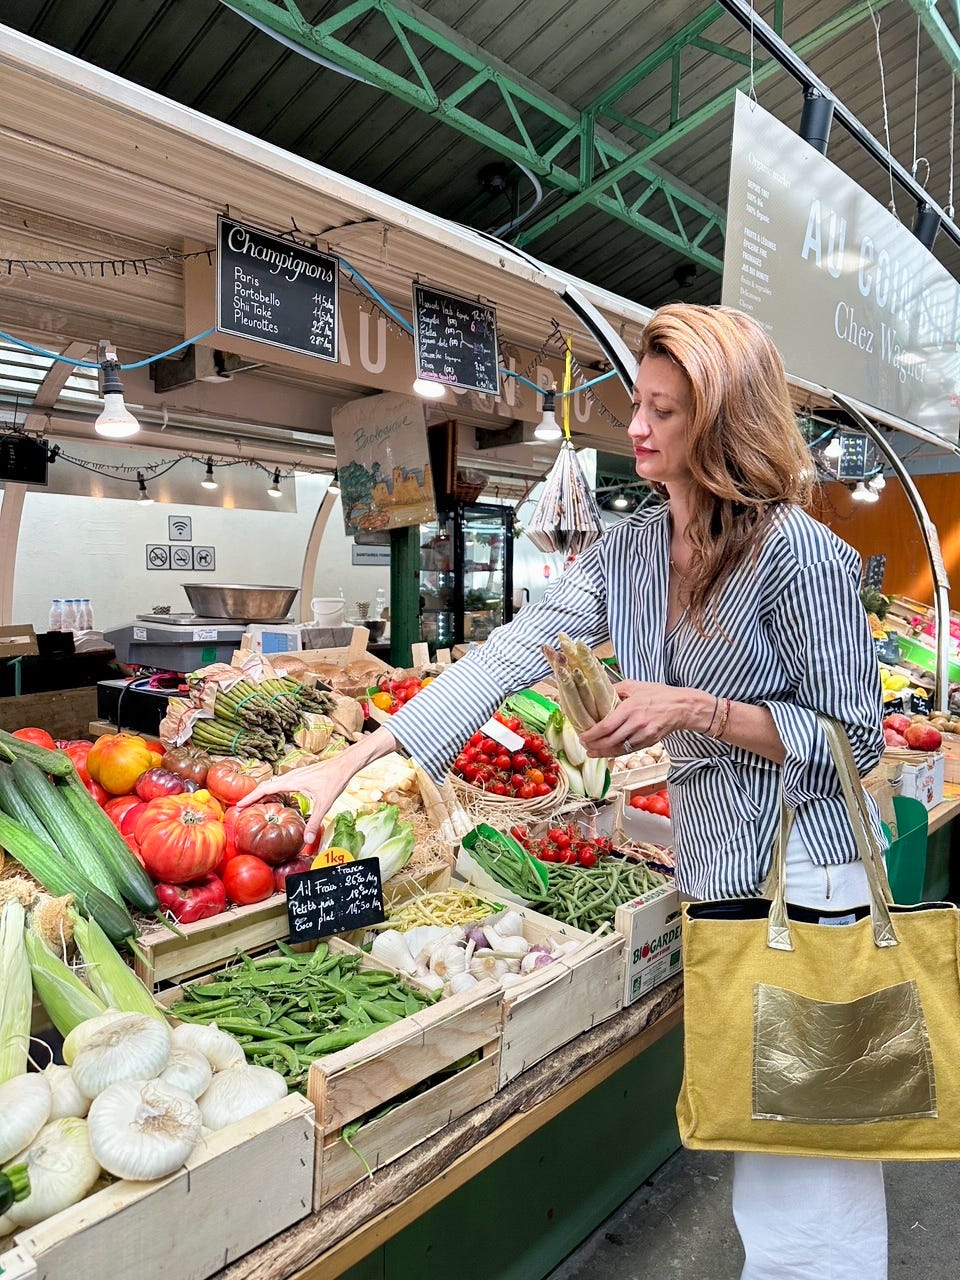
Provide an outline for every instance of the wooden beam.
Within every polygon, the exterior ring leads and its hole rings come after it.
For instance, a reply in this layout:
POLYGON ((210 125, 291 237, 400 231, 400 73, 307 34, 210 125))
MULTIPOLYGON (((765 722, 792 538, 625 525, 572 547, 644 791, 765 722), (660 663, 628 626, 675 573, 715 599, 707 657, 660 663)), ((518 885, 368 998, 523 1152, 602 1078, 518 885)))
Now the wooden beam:
POLYGON ((0 506, 0 625, 12 625, 13 595, 17 551, 24 498, 26 491, 26 485, 7 482, 4 487, 0 506))

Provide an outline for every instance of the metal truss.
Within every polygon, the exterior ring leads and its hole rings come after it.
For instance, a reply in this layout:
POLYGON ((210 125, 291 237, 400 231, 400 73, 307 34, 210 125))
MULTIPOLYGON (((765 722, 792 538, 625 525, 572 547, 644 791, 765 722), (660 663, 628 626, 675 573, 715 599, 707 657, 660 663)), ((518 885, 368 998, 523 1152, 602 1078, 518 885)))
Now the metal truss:
MULTIPOLYGON (((656 156, 729 105, 736 87, 747 87, 749 76, 685 116, 682 110, 682 56, 685 49, 705 51, 748 67, 750 59, 740 51, 707 39, 705 33, 725 12, 714 2, 581 111, 570 106, 422 10, 410 0, 354 0, 337 13, 315 24, 308 23, 295 0, 220 0, 225 5, 292 48, 332 64, 444 122, 506 158, 533 171, 565 199, 559 206, 520 233, 515 243, 525 246, 582 208, 593 206, 714 273, 722 273, 723 210, 653 162, 656 156), (670 127, 656 130, 617 108, 622 99, 646 77, 669 62, 671 74, 670 127), (369 20, 378 21, 378 34, 389 37, 383 63, 368 57, 350 44, 369 29, 369 20), (604 122, 636 136, 640 144, 633 148, 604 128, 604 122), (385 63, 397 65, 399 56, 407 63, 402 73, 385 63)), ((808 54, 863 19, 870 11, 868 0, 858 0, 794 46, 799 54, 808 54)), ((753 79, 757 85, 779 70, 774 60, 755 61, 753 79)), ((774 29, 782 26, 782 2, 777 2, 774 29)), ((873 0, 874 12, 892 0, 873 0)))

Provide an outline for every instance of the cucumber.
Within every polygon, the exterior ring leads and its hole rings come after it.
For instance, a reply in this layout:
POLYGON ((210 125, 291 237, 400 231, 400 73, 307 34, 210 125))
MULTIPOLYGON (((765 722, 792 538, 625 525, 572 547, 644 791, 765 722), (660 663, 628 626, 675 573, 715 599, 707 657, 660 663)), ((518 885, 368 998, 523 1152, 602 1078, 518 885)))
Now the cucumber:
POLYGON ((49 839, 71 865, 99 890, 118 904, 123 904, 120 892, 93 845, 85 828, 51 782, 35 764, 25 759, 17 759, 9 767, 18 791, 45 827, 49 839))
POLYGON ((126 938, 135 936, 137 929, 127 909, 102 893, 79 872, 49 843, 41 840, 25 827, 4 814, 0 812, 0 845, 6 850, 50 893, 56 896, 73 895, 77 905, 84 913, 94 919, 115 944, 121 944, 126 938))
POLYGON ((0 730, 0 747, 6 757, 12 756, 16 759, 29 760, 40 768, 46 773, 60 777, 68 776, 73 767, 73 761, 62 751, 49 749, 39 745, 21 740, 6 731, 0 730))
POLYGON ((45 843, 49 843, 49 837, 43 823, 17 789, 10 766, 3 762, 0 766, 0 810, 26 828, 45 843))
POLYGON ((148 912, 156 912, 159 908, 159 902, 152 880, 135 857, 121 834, 84 786, 75 769, 73 774, 54 786, 88 833, 88 838, 124 899, 136 908, 148 912))

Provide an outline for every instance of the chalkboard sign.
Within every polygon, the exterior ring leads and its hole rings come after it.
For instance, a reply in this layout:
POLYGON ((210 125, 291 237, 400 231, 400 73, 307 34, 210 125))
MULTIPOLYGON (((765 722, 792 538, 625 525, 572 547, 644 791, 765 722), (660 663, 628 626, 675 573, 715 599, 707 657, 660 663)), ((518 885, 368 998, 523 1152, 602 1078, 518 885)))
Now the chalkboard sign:
POLYGON ((330 361, 338 361, 338 259, 222 217, 218 217, 217 328, 223 332, 330 361))
POLYGON ((418 378, 466 390, 473 390, 500 397, 500 383, 496 312, 494 308, 476 300, 438 291, 419 284, 413 285, 414 338, 418 378))
POLYGON ((384 909, 379 858, 370 858, 290 875, 285 880, 290 940, 300 942, 321 938, 382 922, 386 917, 384 909))
POLYGON ((47 485, 48 451, 46 446, 43 442, 21 435, 0 435, 0 480, 32 485, 47 485))

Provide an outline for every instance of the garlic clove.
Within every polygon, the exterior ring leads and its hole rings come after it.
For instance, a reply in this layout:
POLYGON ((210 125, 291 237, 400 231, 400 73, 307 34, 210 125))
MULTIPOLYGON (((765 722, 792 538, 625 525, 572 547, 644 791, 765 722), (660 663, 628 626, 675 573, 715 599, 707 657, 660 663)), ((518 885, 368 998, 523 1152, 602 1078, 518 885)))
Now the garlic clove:
POLYGON ((496 922, 496 929, 501 936, 523 936, 524 926, 524 921, 520 913, 514 910, 507 910, 496 922))
POLYGON ((447 985, 451 994, 459 994, 465 991, 473 989, 479 985, 479 979, 471 973, 465 972, 451 976, 447 985))

